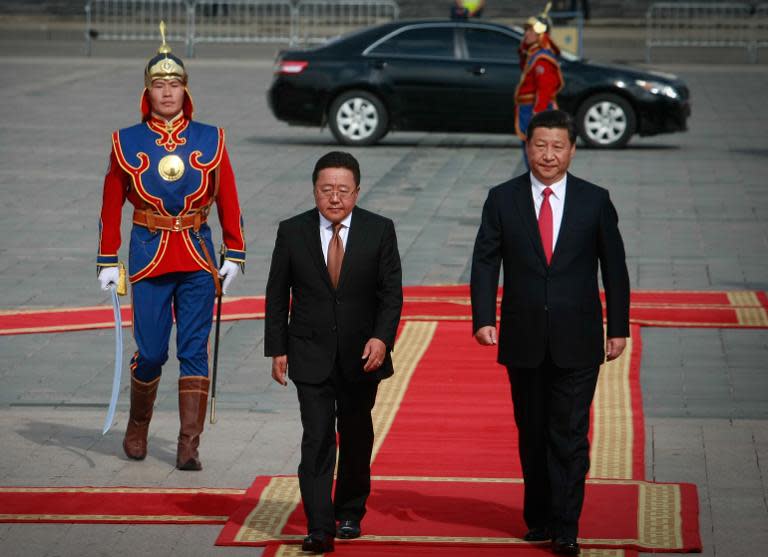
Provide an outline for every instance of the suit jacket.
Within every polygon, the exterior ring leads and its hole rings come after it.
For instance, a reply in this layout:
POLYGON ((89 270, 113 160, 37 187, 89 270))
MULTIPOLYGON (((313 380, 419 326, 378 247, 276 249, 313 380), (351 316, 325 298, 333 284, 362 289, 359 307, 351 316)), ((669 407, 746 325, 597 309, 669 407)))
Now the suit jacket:
POLYGON ((485 204, 473 254, 471 286, 474 331, 483 326, 496 325, 496 299, 500 267, 503 261, 503 289, 498 357, 499 363, 514 367, 538 367, 549 350, 555 365, 565 368, 584 368, 600 365, 604 359, 603 319, 597 279, 598 261, 606 294, 607 316, 607 336, 612 337, 629 337, 629 281, 622 238, 618 229, 618 217, 607 190, 568 174, 562 222, 550 265, 546 263, 532 197, 530 175, 526 173, 491 189, 485 204))
POLYGON ((393 375, 393 369, 390 352, 393 348, 403 303, 401 268, 394 225, 391 220, 355 206, 353 210, 338 287, 333 289, 321 246, 318 209, 313 209, 280 223, 266 289, 265 356, 288 355, 288 375, 295 381, 318 384, 328 378, 337 362, 342 373, 351 381, 376 380, 393 375), (387 347, 386 357, 381 367, 374 372, 364 373, 362 355, 366 342, 373 337, 382 340, 387 347))

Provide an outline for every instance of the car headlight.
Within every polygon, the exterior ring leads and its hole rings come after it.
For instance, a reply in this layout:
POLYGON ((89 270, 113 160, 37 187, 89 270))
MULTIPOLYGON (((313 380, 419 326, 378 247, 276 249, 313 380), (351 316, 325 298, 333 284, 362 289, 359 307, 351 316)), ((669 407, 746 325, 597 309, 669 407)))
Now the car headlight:
POLYGON ((650 93, 656 95, 660 95, 675 99, 679 98, 679 93, 672 86, 662 83, 654 81, 636 80, 635 84, 650 93))

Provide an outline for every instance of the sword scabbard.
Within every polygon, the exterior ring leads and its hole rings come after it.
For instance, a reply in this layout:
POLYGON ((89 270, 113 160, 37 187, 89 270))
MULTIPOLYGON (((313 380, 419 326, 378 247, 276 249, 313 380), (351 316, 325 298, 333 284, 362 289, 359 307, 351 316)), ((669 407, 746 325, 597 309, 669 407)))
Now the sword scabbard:
POLYGON ((118 270, 119 274, 118 281, 116 291, 119 296, 123 296, 127 294, 127 286, 126 271, 124 263, 118 263, 118 270))

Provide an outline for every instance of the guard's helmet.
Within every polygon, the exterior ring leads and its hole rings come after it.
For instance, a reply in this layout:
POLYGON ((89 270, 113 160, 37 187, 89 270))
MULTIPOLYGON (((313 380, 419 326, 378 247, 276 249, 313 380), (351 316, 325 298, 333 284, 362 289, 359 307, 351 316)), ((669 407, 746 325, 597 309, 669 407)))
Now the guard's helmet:
POLYGON ((144 82, 145 88, 142 94, 141 109, 143 120, 147 120, 151 112, 151 107, 148 95, 148 89, 152 86, 152 82, 159 79, 166 80, 172 80, 177 79, 185 85, 185 98, 183 106, 184 115, 191 119, 193 108, 191 96, 187 88, 188 76, 182 60, 172 53, 171 47, 166 43, 165 22, 161 21, 159 27, 162 40, 162 45, 157 49, 157 54, 148 61, 144 74, 144 82))
POLYGON ((532 28, 535 33, 542 34, 551 30, 552 26, 552 21, 548 14, 551 8, 552 3, 548 2, 545 7, 544 11, 537 15, 529 17, 525 25, 528 27, 532 28))

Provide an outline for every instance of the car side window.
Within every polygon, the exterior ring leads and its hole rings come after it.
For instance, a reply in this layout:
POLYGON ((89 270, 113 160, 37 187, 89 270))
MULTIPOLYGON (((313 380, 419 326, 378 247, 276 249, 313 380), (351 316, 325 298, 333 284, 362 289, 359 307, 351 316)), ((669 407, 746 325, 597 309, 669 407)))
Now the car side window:
POLYGON ((465 40, 469 58, 475 60, 490 60, 507 62, 517 64, 519 59, 518 49, 519 47, 519 41, 507 34, 488 29, 474 28, 469 27, 464 30, 465 40))
POLYGON ((454 29, 450 27, 433 27, 429 28, 419 28, 407 30, 394 36, 378 45, 370 51, 370 54, 383 55, 395 55, 418 56, 448 58, 454 58, 454 29))

